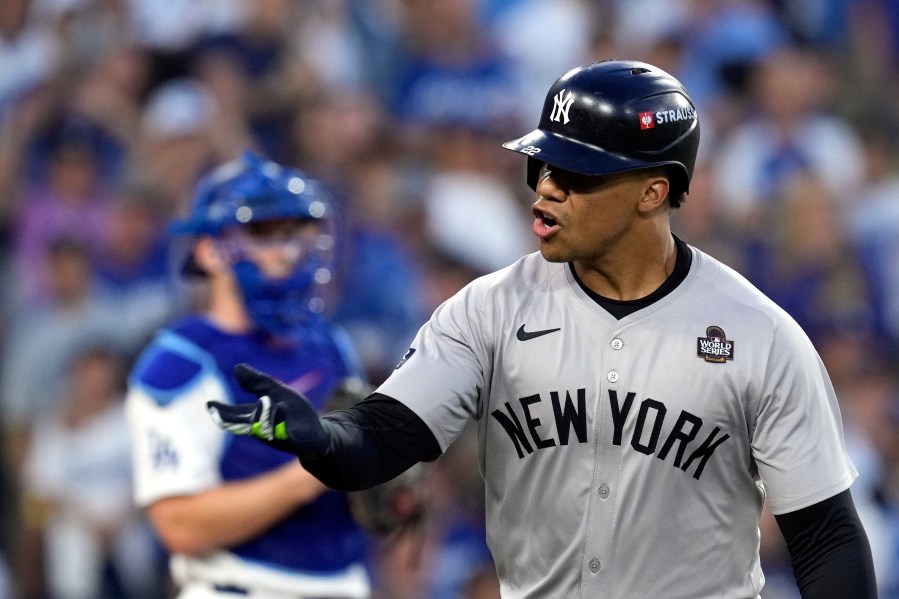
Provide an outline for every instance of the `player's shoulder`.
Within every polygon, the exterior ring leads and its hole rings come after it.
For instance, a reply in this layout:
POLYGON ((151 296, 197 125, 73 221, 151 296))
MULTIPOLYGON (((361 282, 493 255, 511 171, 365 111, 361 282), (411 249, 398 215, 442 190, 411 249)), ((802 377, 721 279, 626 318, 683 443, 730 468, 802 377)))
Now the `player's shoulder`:
POLYGON ((478 328, 486 338, 491 336, 488 330, 493 329, 506 317, 534 300, 538 293, 552 292, 565 284, 564 265, 549 263, 538 253, 526 255, 504 268, 474 279, 458 292, 438 306, 432 315, 430 322, 438 323, 450 330, 457 331, 478 328))
POLYGON ((208 326, 199 319, 189 318, 178 322, 159 331, 139 356, 134 365, 129 376, 129 387, 143 389, 161 405, 172 402, 196 384, 204 373, 216 369, 214 358, 204 349, 203 339, 206 335, 208 326))
POLYGON ((774 329, 783 328, 791 328, 798 326, 789 314, 761 291, 743 275, 730 266, 696 248, 691 246, 693 254, 693 269, 697 284, 689 286, 692 292, 701 295, 703 309, 706 313, 717 309, 740 314, 742 320, 755 326, 774 329))
POLYGON ((544 287, 554 280, 564 283, 564 264, 550 263, 538 252, 533 252, 520 258, 513 263, 501 269, 474 279, 465 289, 471 293, 489 295, 516 291, 528 288, 544 287))

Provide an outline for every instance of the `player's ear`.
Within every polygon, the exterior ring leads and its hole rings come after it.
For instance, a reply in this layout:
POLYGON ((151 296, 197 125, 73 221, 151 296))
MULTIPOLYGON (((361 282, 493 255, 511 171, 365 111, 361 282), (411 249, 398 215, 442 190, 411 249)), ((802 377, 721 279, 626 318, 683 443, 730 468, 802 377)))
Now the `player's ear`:
POLYGON ((210 274, 214 274, 228 269, 228 265, 216 244, 214 238, 207 236, 201 236, 196 240, 193 250, 193 258, 199 268, 210 274))
POLYGON ((670 190, 670 183, 665 173, 653 171, 646 177, 642 181, 642 195, 638 205, 638 210, 643 213, 647 214, 656 211, 663 205, 667 207, 668 197, 670 190))

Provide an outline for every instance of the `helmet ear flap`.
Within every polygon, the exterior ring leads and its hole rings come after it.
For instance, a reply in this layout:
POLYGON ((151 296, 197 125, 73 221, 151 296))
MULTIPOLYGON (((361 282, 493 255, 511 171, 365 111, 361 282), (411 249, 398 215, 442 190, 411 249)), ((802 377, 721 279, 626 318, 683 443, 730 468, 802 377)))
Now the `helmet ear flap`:
POLYGON ((539 175, 541 170, 545 163, 530 156, 528 156, 527 165, 527 183, 530 188, 535 191, 539 180, 539 175))

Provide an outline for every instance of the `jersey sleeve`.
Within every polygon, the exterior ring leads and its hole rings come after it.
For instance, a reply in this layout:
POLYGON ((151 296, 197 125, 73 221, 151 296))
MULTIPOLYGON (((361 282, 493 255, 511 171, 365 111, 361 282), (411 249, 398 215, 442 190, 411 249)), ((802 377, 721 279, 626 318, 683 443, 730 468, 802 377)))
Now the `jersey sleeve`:
POLYGON ((138 506, 144 507, 165 497, 194 494, 219 484, 221 479, 219 463, 227 437, 208 416, 205 405, 208 400, 233 401, 214 360, 200 348, 174 333, 164 331, 144 352, 131 373, 126 401, 127 419, 132 439, 135 501, 138 506))
POLYGON ((753 456, 765 488, 770 509, 775 514, 783 514, 807 507, 846 490, 858 474, 848 456, 844 438, 840 411, 835 392, 824 364, 806 335, 792 319, 784 318, 779 323, 774 335, 752 439, 753 456))
POLYGON ((428 322, 419 330, 411 346, 394 371, 376 391, 404 403, 427 424, 443 452, 459 436, 469 419, 477 417, 479 401, 489 379, 490 350, 484 306, 483 292, 473 283, 438 307, 428 322))

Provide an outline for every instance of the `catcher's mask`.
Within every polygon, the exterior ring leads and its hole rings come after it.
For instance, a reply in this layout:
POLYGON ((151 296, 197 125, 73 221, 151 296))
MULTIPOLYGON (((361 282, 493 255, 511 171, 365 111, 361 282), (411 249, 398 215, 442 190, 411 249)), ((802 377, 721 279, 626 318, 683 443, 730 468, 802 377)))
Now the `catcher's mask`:
MULTIPOLYGON (((240 160, 221 165, 201 180, 196 189, 191 214, 186 218, 172 223, 168 229, 174 234, 213 237, 220 252, 230 263, 241 290, 248 313, 259 327, 277 335, 288 334, 324 311, 323 287, 331 281, 333 272, 334 229, 329 197, 321 183, 302 172, 264 159, 251 152, 245 152, 240 160), (279 243, 293 256, 292 269, 278 276, 267 275, 253 256, 259 245, 279 243), (261 223, 276 222, 314 223, 315 228, 297 226, 297 235, 284 235, 275 242, 255 233, 261 223)), ((189 274, 204 274, 190 257, 183 268, 189 274)))

